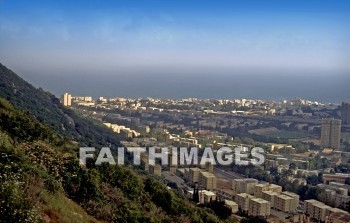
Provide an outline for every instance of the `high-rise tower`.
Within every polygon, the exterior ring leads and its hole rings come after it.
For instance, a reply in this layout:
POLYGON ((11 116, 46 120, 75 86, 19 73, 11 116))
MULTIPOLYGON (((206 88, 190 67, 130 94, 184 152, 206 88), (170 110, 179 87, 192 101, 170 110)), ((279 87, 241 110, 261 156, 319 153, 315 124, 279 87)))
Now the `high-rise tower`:
POLYGON ((320 144, 321 148, 327 148, 340 149, 340 143, 341 125, 341 121, 337 119, 322 119, 321 124, 321 142, 320 144))

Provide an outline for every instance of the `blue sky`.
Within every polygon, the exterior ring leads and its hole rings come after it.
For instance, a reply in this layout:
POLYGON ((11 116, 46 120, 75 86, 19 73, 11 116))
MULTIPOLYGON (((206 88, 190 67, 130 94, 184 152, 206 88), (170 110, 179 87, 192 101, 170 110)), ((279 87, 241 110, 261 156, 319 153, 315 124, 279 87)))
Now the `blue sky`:
POLYGON ((109 69, 145 67, 217 67, 256 67, 306 69, 348 69, 346 59, 349 58, 350 16, 350 2, 345 0, 326 1, 322 0, 298 1, 291 0, 279 1, 266 0, 262 1, 243 0, 227 1, 210 1, 188 0, 166 1, 137 1, 133 0, 117 1, 92 1, 86 0, 62 1, 33 1, 1 0, 0 5, 0 58, 2 62, 14 66, 27 66, 33 69, 40 65, 52 69, 58 66, 77 69, 90 66, 94 69, 109 69))

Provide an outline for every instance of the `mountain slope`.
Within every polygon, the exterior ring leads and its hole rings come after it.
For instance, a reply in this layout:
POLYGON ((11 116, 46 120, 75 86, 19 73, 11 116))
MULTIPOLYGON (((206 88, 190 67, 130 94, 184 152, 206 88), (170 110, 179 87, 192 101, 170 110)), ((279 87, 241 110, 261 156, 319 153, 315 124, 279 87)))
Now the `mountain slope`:
MULTIPOLYGON (((15 107, 8 101, 0 97, 0 222, 123 222, 127 223, 162 222, 181 222, 186 223, 193 222, 198 223, 211 222, 216 223, 223 222, 211 209, 198 207, 182 196, 168 189, 160 179, 156 179, 143 173, 138 173, 129 167, 107 165, 97 166, 89 164, 85 167, 80 166, 77 156, 78 146, 73 142, 64 137, 68 136, 83 143, 94 145, 94 139, 100 144, 112 141, 118 143, 117 138, 113 138, 105 128, 100 128, 90 121, 80 117, 59 105, 51 95, 39 89, 34 88, 9 70, 2 66, 0 76, 0 93, 16 105, 15 107), (66 130, 62 129, 55 123, 62 119, 64 123, 70 125, 63 117, 67 115, 74 120, 73 128, 66 130), (80 127, 82 122, 86 128, 80 127), (31 93, 35 96, 33 101, 31 93)), ((232 219, 225 219, 225 222, 233 222, 232 219)))
POLYGON ((62 136, 76 141, 85 146, 105 146, 111 144, 119 145, 120 140, 111 130, 88 119, 80 117, 71 110, 66 108, 60 104, 59 99, 50 93, 45 91, 41 88, 37 89, 0 63, 0 96, 11 102, 16 108, 27 111, 40 122, 52 129, 62 136))
POLYGON ((9 102, 0 97, 0 222, 22 222, 26 218, 30 222, 50 221, 57 222, 70 222, 69 218, 76 216, 75 222, 94 222, 98 220, 105 222, 185 222, 221 222, 210 209, 196 207, 183 197, 166 188, 162 182, 150 176, 138 174, 128 167, 105 165, 100 166, 90 165, 86 167, 80 166, 76 156, 77 146, 61 137, 23 111, 13 108, 9 102))
POLYGON ((74 160, 74 145, 60 137, 53 131, 49 129, 31 117, 25 112, 16 109, 6 100, 0 98, 0 217, 0 222, 71 222, 72 218, 78 216, 75 222, 98 222, 95 218, 91 217, 83 208, 67 198, 57 178, 57 170, 69 160, 74 160), (65 156, 65 161, 61 160, 65 156))

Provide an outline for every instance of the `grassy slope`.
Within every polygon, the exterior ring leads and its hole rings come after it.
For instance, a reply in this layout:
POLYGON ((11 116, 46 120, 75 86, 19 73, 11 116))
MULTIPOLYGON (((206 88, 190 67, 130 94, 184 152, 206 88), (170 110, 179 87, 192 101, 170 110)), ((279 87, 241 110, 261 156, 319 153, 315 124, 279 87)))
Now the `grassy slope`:
POLYGON ((79 223, 93 222, 94 223, 100 222, 91 216, 87 214, 83 208, 73 201, 67 198, 64 193, 60 193, 52 194, 45 191, 42 193, 41 198, 44 202, 40 208, 43 214, 43 219, 47 220, 56 221, 54 220, 64 223, 71 223, 74 218, 74 222, 79 223))

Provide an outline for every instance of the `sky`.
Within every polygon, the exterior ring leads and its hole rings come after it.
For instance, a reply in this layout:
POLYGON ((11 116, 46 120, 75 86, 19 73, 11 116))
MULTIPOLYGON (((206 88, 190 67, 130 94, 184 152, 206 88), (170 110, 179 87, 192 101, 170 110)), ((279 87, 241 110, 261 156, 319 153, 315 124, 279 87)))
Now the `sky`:
MULTIPOLYGON (((125 83, 125 79, 166 78, 173 81, 177 77, 189 75, 193 81, 204 79, 210 82, 214 77, 230 79, 249 75, 251 81, 258 80, 265 76, 268 80, 287 79, 292 76, 311 79, 314 77, 327 82, 329 78, 337 78, 341 84, 350 73, 350 2, 346 0, 310 0, 306 1, 284 0, 167 0, 127 0, 123 1, 113 0, 59 0, 55 1, 47 0, 0 0, 0 62, 36 85, 41 86, 58 94, 67 90, 82 94, 89 93, 88 89, 77 88, 79 80, 89 79, 92 84, 101 79, 113 80, 113 84, 125 83), (72 79, 75 83, 67 83, 72 79), (62 84, 57 86, 57 80, 62 84)), ((126 96, 152 96, 151 91, 141 90, 134 94, 129 88, 115 92, 119 94, 124 92, 126 96)), ((102 84, 94 90, 104 93, 102 84)), ((155 96, 163 96, 155 90, 155 96)))

